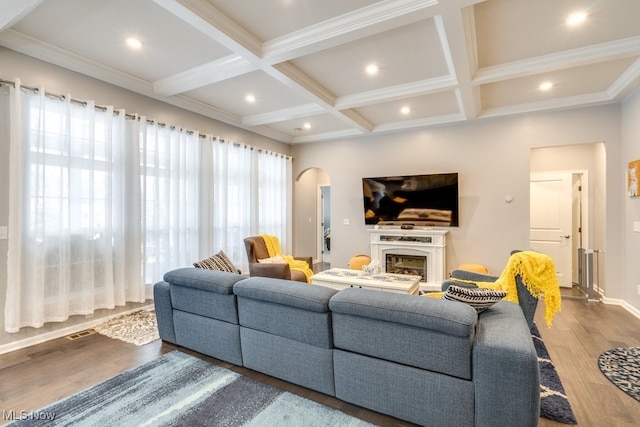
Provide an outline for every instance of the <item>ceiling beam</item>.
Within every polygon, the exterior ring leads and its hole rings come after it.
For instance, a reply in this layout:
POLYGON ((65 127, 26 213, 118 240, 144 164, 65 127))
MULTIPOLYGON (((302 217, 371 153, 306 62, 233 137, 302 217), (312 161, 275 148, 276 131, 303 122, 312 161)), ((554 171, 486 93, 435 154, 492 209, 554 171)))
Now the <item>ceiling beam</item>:
POLYGON ((215 7, 210 2, 193 0, 152 0, 157 4, 185 22, 236 54, 254 63, 261 60, 262 48, 262 42, 215 7))
POLYGON ((640 55, 640 36, 584 47, 537 57, 479 69, 473 78, 473 85, 492 83, 497 81, 538 74, 544 72, 570 68, 598 63, 636 55, 640 55))
POLYGON ((377 103, 396 100, 412 96, 417 96, 441 92, 454 89, 458 86, 456 79, 449 75, 430 79, 407 83, 375 90, 348 95, 343 96, 336 99, 335 107, 340 110, 350 108, 360 107, 377 103))
POLYGON ((263 56, 265 60, 272 64, 283 62, 363 38, 382 31, 387 31, 432 17, 438 11, 433 7, 438 4, 438 0, 386 0, 371 5, 310 26, 301 30, 290 33, 269 41, 265 41, 263 45, 263 56))
POLYGON ((311 101, 317 103, 329 113, 351 126, 362 132, 370 132, 374 126, 354 112, 342 112, 334 107, 336 96, 290 63, 272 64, 262 59, 261 52, 261 42, 208 2, 192 0, 153 0, 158 4, 181 19, 255 66, 267 74, 311 101))
POLYGON ((308 117, 324 113, 326 111, 317 104, 312 103, 293 107, 250 116, 243 117, 243 123, 248 126, 252 126, 261 125, 280 122, 288 120, 308 117))
POLYGON ((472 85, 471 78, 477 62, 475 55, 476 50, 475 23, 472 6, 462 9, 450 2, 441 4, 441 15, 434 17, 441 44, 448 68, 451 77, 458 82, 457 95, 460 113, 469 120, 477 117, 481 109, 479 93, 472 85))
POLYGON ((153 87, 156 94, 164 96, 171 96, 176 94, 185 92, 245 74, 256 70, 257 67, 244 58, 238 55, 233 54, 226 57, 189 69, 177 74, 158 80, 153 83, 153 87))

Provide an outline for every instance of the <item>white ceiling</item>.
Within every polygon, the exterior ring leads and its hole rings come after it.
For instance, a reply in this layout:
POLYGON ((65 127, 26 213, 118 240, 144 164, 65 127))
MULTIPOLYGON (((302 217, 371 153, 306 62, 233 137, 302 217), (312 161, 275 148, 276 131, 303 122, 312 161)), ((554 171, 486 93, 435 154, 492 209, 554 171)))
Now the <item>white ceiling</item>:
POLYGON ((640 86, 640 0, 200 0, 0 0, 0 46, 52 63, 286 143, 299 143, 375 134, 484 118, 617 102, 640 86), (570 27, 564 22, 569 14, 580 9, 589 14, 582 27, 570 27), (124 39, 134 35, 142 40, 144 48, 135 52, 126 47, 124 39), (379 66, 378 75, 368 76, 363 69, 372 62, 379 66), (555 83, 546 93, 537 88, 544 80, 555 83), (245 101, 246 94, 253 94, 257 100, 252 104, 245 101), (409 115, 399 112, 403 106, 411 107, 409 115))

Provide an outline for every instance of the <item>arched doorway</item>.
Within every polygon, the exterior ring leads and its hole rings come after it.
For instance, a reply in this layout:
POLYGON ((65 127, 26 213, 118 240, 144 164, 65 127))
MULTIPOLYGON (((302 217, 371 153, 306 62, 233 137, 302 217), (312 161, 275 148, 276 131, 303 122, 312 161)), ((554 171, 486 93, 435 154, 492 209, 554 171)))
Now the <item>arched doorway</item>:
POLYGON ((295 182, 295 209, 296 215, 294 220, 295 228, 294 238, 296 253, 313 255, 314 263, 330 263, 330 232, 331 216, 330 179, 324 170, 317 168, 309 168, 300 173, 295 182))

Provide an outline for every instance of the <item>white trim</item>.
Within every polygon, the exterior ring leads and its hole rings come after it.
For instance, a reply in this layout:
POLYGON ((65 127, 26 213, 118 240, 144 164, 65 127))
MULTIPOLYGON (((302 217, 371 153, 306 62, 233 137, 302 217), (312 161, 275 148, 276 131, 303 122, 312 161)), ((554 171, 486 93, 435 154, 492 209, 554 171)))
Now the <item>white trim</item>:
POLYGON ((633 315, 640 320, 640 310, 631 305, 624 300, 620 299, 615 299, 603 297, 600 302, 610 305, 616 305, 620 306, 633 315))

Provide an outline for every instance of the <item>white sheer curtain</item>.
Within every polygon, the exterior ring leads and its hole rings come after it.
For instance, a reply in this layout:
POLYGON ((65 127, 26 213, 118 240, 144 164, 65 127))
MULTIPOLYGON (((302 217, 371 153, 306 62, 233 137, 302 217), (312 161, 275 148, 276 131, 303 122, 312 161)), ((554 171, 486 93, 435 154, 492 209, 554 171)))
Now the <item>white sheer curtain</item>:
POLYGON ((259 150, 256 155, 257 159, 257 171, 256 175, 258 179, 257 190, 252 192, 256 196, 258 205, 258 233, 263 234, 271 234, 279 237, 283 251, 290 254, 292 249, 291 222, 292 165, 291 158, 277 153, 259 150))
POLYGON ((123 225, 126 220, 126 187, 136 188, 136 182, 124 182, 128 146, 124 138, 127 132, 124 114, 115 115, 110 107, 105 111, 95 109, 91 101, 85 106, 71 102, 70 95, 61 100, 48 97, 42 87, 35 93, 21 90, 19 79, 11 89, 10 162, 10 191, 7 300, 5 310, 5 330, 16 333, 23 326, 40 327, 48 321, 62 321, 75 314, 91 314, 97 308, 112 308, 130 301, 144 301, 144 287, 141 279, 141 264, 134 261, 140 246, 131 248, 131 240, 125 238, 123 225))
POLYGON ((141 216, 143 225, 144 237, 145 280, 148 286, 160 281, 167 271, 180 267, 190 266, 199 259, 199 163, 201 142, 197 132, 188 132, 184 130, 170 128, 154 123, 149 123, 143 116, 138 122, 141 145, 141 158, 143 211, 141 216))
POLYGON ((143 117, 127 118, 123 109, 114 114, 113 107, 95 108, 93 102, 75 102, 67 95, 62 100, 46 95, 43 87, 36 91, 22 89, 18 79, 14 86, 2 89, 0 104, 9 107, 0 112, 3 121, 10 123, 9 228, 5 330, 16 333, 22 326, 41 327, 45 322, 64 321, 71 315, 92 313, 97 309, 143 301, 151 296, 151 285, 160 280, 167 271, 194 263, 222 249, 243 272, 249 272, 243 240, 247 236, 264 233, 278 235, 284 250, 291 249, 291 159, 275 153, 259 151, 247 145, 233 143, 149 122, 143 117))
POLYGON ((217 138, 210 138, 210 142, 204 146, 202 159, 201 230, 208 230, 207 239, 201 241, 201 256, 205 257, 222 249, 242 272, 248 272, 248 264, 244 244, 244 238, 260 234, 271 234, 279 237, 283 251, 291 251, 291 181, 292 169, 291 158, 277 153, 255 149, 247 145, 221 141, 217 138))
POLYGON ((257 207, 251 203, 252 180, 254 175, 252 148, 246 145, 222 141, 217 138, 209 137, 202 158, 203 181, 202 204, 204 211, 202 229, 207 231, 207 241, 203 248, 202 257, 206 257, 222 249, 226 254, 242 272, 248 273, 248 262, 245 254, 244 239, 252 234, 252 224, 257 212, 257 207))

